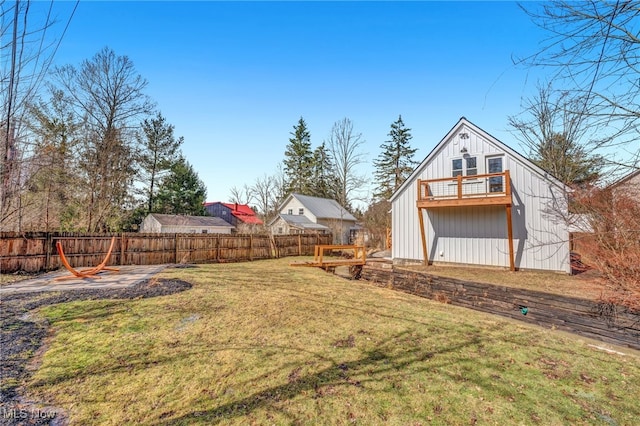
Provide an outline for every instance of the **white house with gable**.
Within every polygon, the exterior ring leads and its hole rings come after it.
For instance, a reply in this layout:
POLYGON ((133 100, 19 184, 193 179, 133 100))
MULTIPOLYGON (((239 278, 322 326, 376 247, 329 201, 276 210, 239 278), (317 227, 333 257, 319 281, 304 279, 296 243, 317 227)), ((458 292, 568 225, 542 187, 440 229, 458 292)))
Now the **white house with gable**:
POLYGON ((441 140, 390 199, 392 206, 392 256, 394 263, 444 263, 501 267, 515 269, 547 270, 570 273, 570 259, 567 192, 565 185, 526 158, 463 117, 441 140))
POLYGON ((333 233, 334 243, 348 244, 351 230, 356 227, 356 218, 335 200, 292 193, 281 203, 278 209, 278 214, 269 224, 272 234, 317 233, 333 233))

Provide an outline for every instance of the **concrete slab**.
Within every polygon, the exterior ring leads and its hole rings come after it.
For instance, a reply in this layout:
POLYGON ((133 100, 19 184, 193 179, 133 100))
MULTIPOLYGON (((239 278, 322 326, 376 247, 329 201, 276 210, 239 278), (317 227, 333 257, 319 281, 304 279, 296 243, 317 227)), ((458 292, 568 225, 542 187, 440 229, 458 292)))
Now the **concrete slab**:
POLYGON ((24 280, 0 287, 0 295, 5 294, 24 292, 31 292, 54 291, 81 289, 120 288, 129 287, 134 285, 159 273, 169 265, 164 264, 162 265, 136 265, 114 266, 120 271, 103 271, 92 278, 72 278, 56 281, 56 278, 71 275, 66 269, 50 272, 37 277, 24 280))

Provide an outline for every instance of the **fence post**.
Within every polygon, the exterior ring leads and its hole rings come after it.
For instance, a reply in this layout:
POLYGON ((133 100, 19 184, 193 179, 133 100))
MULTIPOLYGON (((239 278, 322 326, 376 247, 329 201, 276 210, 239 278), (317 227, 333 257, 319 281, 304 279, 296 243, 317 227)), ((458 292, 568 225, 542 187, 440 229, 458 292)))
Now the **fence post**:
POLYGON ((176 232, 174 235, 175 250, 174 257, 174 263, 177 264, 178 264, 178 235, 176 232))
POLYGON ((44 270, 47 271, 51 269, 51 260, 52 234, 51 232, 47 232, 46 237, 46 256, 45 261, 44 270))
POLYGON ((216 237, 216 261, 218 261, 219 263, 220 257, 220 235, 222 234, 218 234, 216 237))
POLYGON ((253 238, 251 233, 250 235, 249 234, 250 238, 249 257, 249 260, 252 261, 253 259, 252 251, 253 247, 253 238))
POLYGON ((121 232, 120 241, 120 265, 124 265, 125 249, 125 241, 124 232, 121 232))
POLYGON ((300 256, 302 255, 301 238, 301 234, 298 234, 298 247, 299 251, 298 255, 300 256))

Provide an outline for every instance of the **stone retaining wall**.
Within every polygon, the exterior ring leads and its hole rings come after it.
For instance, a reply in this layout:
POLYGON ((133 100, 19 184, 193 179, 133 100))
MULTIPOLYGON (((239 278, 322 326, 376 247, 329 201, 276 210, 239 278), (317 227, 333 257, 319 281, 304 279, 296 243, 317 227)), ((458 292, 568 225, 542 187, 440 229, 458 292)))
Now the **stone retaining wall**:
POLYGON ((452 278, 442 277, 395 267, 383 263, 365 264, 360 278, 382 287, 386 287, 438 301, 511 318, 549 328, 559 329, 602 341, 640 350, 640 315, 619 306, 614 306, 595 301, 497 285, 471 282, 452 278))

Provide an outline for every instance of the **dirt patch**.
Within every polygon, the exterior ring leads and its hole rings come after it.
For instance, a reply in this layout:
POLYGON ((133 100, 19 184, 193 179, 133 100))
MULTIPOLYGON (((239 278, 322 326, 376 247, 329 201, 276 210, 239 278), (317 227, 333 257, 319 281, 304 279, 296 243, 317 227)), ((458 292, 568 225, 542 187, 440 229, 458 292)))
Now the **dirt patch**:
POLYGON ((3 295, 0 306, 0 425, 60 425, 66 423, 64 416, 59 410, 42 408, 36 403, 24 400, 19 393, 20 386, 30 374, 28 366, 41 347, 47 335, 48 324, 43 320, 35 318, 29 312, 40 307, 66 302, 82 300, 147 298, 168 295, 187 290, 192 287, 191 283, 176 279, 158 279, 152 278, 129 287, 116 289, 81 289, 56 292, 20 293, 3 295))

